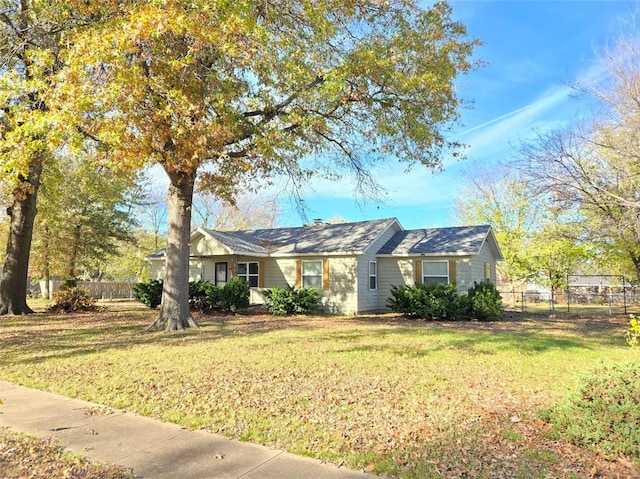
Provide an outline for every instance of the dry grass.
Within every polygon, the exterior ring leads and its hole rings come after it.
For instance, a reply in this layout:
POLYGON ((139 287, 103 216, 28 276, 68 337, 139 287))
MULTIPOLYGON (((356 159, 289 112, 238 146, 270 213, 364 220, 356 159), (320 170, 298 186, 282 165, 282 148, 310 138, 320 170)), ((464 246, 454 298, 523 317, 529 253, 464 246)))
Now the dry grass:
POLYGON ((0 469, 3 479, 23 478, 40 479, 133 479, 133 474, 118 466, 93 463, 82 457, 65 452, 64 448, 50 438, 40 439, 0 429, 0 469))
POLYGON ((143 414, 195 428, 204 428, 230 437, 269 445, 379 474, 409 478, 449 477, 522 478, 572 477, 613 477, 634 472, 625 459, 612 463, 591 452, 546 438, 547 426, 536 417, 536 411, 564 397, 580 376, 601 361, 627 361, 635 358, 624 342, 625 318, 563 319, 512 317, 496 323, 437 323, 407 320, 392 315, 357 318, 334 317, 198 316, 202 329, 173 334, 143 332, 155 313, 120 306, 119 310, 87 315, 45 315, 0 319, 0 339, 4 353, 0 363, 0 378, 143 414))

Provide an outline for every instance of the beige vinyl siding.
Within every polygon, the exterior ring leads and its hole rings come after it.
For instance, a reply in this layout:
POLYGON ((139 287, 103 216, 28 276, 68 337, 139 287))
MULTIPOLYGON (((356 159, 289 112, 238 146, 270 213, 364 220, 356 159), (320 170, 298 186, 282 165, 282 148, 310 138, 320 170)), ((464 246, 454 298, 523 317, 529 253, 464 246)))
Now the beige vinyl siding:
POLYGON ((189 281, 195 281, 203 279, 202 277, 203 267, 203 259, 191 258, 189 260, 189 281))
POLYGON ((290 286, 295 287, 296 281, 296 259, 290 258, 283 258, 273 259, 271 258, 266 260, 270 265, 273 261, 273 267, 267 267, 265 274, 265 284, 267 288, 270 288, 276 286, 283 288, 290 286))
POLYGON ((357 290, 356 305, 355 313, 380 311, 380 283, 381 274, 379 270, 376 254, 384 244, 392 238, 399 230, 392 226, 385 231, 377 240, 369 245, 362 255, 357 256, 357 279, 356 286, 357 290), (372 260, 376 262, 377 276, 377 286, 375 290, 369 289, 369 264, 372 260))
POLYGON ((323 292, 323 310, 328 313, 335 314, 356 314, 358 311, 357 285, 358 281, 358 261, 356 256, 330 256, 328 259, 329 272, 328 289, 323 292))
POLYGON ((485 263, 489 263, 491 270, 491 280, 495 285, 496 279, 496 264, 495 257, 488 242, 485 242, 482 247, 478 256, 474 257, 472 263, 472 280, 470 286, 472 286, 474 281, 479 282, 483 280, 485 276, 485 263))
POLYGON ((378 257, 377 261, 378 273, 378 310, 387 310, 386 304, 387 299, 391 297, 391 286, 407 285, 414 286, 414 273, 413 258, 378 257))
POLYGON ((190 245, 190 254, 194 256, 201 256, 224 255, 230 252, 221 244, 213 238, 203 236, 201 233, 195 238, 193 239, 190 245))
POLYGON ((456 287, 459 294, 466 293, 473 284, 471 267, 472 261, 469 257, 458 257, 457 260, 457 269, 456 273, 457 279, 456 287))
POLYGON ((150 278, 154 280, 159 280, 164 278, 165 272, 165 262, 164 258, 160 260, 155 259, 150 261, 150 278))

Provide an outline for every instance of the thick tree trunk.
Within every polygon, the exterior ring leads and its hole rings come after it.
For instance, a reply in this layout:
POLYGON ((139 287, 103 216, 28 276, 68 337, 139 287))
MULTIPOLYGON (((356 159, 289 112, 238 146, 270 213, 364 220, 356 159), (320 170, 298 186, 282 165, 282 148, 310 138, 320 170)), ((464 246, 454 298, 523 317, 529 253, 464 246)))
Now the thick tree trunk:
POLYGON ((72 279, 76 277, 76 267, 77 259, 79 254, 80 246, 80 242, 82 241, 81 232, 81 226, 77 225, 74 230, 73 241, 70 251, 70 257, 68 267, 68 272, 67 274, 69 279, 72 279))
POLYGON ((0 314, 12 314, 16 315, 33 313, 32 309, 27 305, 27 292, 28 270, 34 222, 37 211, 36 206, 42 168, 39 160, 32 165, 28 178, 23 179, 20 186, 15 190, 13 205, 7 209, 7 214, 11 217, 9 235, 7 243, 5 260, 0 281, 0 314))
POLYGON ((163 287, 162 301, 159 315, 155 322, 147 330, 152 331, 166 330, 164 331, 180 330, 191 327, 199 327, 190 314, 189 301, 189 251, 191 212, 195 179, 195 172, 190 174, 180 173, 169 173, 171 183, 169 187, 167 199, 168 223, 168 231, 166 253, 166 265, 163 287))

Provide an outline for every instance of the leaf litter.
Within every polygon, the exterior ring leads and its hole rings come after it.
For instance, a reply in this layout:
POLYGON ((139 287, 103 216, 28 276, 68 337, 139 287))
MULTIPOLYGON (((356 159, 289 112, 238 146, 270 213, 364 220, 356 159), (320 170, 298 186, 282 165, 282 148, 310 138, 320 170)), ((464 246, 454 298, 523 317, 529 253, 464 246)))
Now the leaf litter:
MULTIPOLYGON (((12 338, 16 357, 26 362, 25 368, 0 368, 0 374, 8 378, 26 376, 35 386, 57 388, 67 394, 236 438, 264 444, 377 474, 403 478, 456 477, 511 478, 640 477, 636 463, 625 457, 612 462, 591 452, 549 438, 548 427, 534 413, 560 397, 545 386, 557 382, 554 377, 523 381, 521 368, 536 363, 544 346, 550 355, 563 353, 553 342, 546 347, 547 335, 585 347, 624 327, 624 320, 524 320, 489 323, 425 323, 389 316, 362 318, 240 316, 198 317, 203 329, 179 334, 142 334, 140 329, 150 321, 150 315, 101 314, 77 315, 51 326, 45 321, 0 328, 0 339, 12 338), (48 349, 54 340, 58 346, 56 359, 48 349), (74 368, 82 368, 85 373, 79 380, 74 368), (33 338, 23 338, 27 329, 33 338), (35 344, 37 361, 33 362, 35 344)), ((559 364, 555 375, 567 374, 559 364)))

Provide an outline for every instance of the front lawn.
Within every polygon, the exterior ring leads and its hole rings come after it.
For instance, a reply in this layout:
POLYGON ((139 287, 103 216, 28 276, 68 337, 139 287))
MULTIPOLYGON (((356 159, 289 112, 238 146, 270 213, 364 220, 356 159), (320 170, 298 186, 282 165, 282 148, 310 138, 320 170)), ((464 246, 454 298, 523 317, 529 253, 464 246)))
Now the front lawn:
POLYGON ((119 311, 81 315, 39 315, 0 318, 0 378, 197 428, 205 429, 233 438, 259 443, 378 474, 405 478, 468 477, 504 478, 589 477, 628 473, 626 461, 607 461, 595 453, 550 439, 547 425, 538 418, 535 411, 565 397, 581 376, 602 362, 626 362, 638 357, 625 343, 626 319, 560 319, 516 317, 495 323, 410 321, 392 315, 357 318, 244 316, 198 316, 202 329, 172 334, 142 332, 157 313, 146 311, 119 311))

